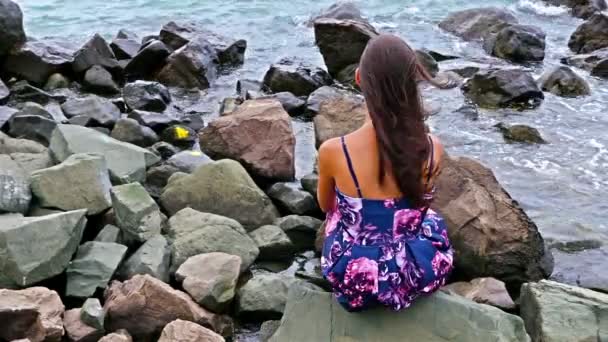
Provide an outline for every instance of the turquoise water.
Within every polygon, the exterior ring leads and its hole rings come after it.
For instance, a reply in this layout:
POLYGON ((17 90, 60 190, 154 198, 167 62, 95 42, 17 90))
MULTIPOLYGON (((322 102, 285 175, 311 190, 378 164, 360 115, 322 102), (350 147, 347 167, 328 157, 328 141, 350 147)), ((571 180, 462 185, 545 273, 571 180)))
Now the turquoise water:
MULTIPOLYGON (((429 121, 433 129, 443 140, 450 153, 471 156, 492 167, 502 184, 526 209, 547 237, 565 241, 587 238, 608 239, 608 202, 605 198, 608 186, 608 81, 595 80, 583 71, 579 71, 592 84, 593 96, 580 99, 562 99, 548 94, 543 106, 537 110, 521 113, 506 111, 482 111, 479 121, 471 121, 452 111, 462 105, 464 100, 459 90, 426 92, 429 98, 442 105, 442 110, 429 121), (492 126, 499 121, 528 124, 538 128, 550 144, 539 146, 506 145, 492 126)), ((122 27, 143 35, 156 34, 164 22, 192 20, 205 24, 208 28, 230 36, 247 39, 249 43, 246 64, 234 73, 219 80, 215 89, 188 102, 187 109, 214 112, 221 97, 231 94, 237 78, 261 78, 270 63, 284 56, 297 56, 321 66, 323 60, 314 46, 314 35, 305 22, 313 15, 334 2, 328 0, 314 1, 244 0, 238 1, 148 0, 18 0, 24 10, 27 34, 39 38, 50 36, 67 37, 80 44, 94 33, 100 33, 110 38, 122 27)), ((472 59, 487 57, 477 44, 467 44, 438 30, 436 23, 451 11, 489 5, 504 6, 514 11, 521 22, 540 26, 547 34, 548 49, 545 64, 531 68, 536 75, 559 63, 559 58, 568 54, 567 39, 581 21, 570 17, 563 8, 541 6, 534 0, 489 0, 485 1, 429 0, 400 1, 392 0, 369 0, 356 2, 379 30, 398 34, 415 46, 441 50, 472 59)), ((310 168, 312 127, 307 123, 296 123, 299 134, 299 168, 302 174, 310 168)))

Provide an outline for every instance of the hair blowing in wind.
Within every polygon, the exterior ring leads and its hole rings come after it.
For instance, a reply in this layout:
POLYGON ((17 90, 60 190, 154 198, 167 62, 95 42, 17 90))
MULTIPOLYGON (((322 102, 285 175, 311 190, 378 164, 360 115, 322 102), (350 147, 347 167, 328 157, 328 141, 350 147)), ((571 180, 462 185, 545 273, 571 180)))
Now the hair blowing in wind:
POLYGON ((423 177, 423 168, 430 150, 426 136, 422 101, 417 84, 418 80, 432 80, 418 61, 414 50, 398 37, 391 35, 380 35, 369 42, 361 58, 359 69, 360 73, 360 87, 364 95, 379 145, 380 165, 380 183, 386 178, 386 169, 390 168, 403 196, 411 200, 414 205, 422 205, 424 192, 423 177))

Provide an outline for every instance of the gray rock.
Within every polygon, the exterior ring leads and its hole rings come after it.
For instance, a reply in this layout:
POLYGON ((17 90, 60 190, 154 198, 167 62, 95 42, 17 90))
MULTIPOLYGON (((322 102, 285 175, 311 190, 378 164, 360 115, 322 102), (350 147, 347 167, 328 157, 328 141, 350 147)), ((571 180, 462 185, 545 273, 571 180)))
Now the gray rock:
POLYGON ((142 185, 138 183, 132 183, 113 187, 111 191, 112 204, 116 217, 117 226, 122 230, 122 237, 124 242, 144 242, 156 235, 160 234, 162 221, 160 209, 156 203, 150 196, 142 185))
POLYGON ((81 210, 41 217, 31 217, 25 218, 17 216, 0 217, 0 255, 7 256, 0 261, 0 287, 8 288, 15 287, 25 287, 53 277, 62 273, 66 268, 71 258, 78 247, 86 224, 85 211, 81 210))
POLYGON ((4 212, 27 213, 32 197, 30 185, 30 181, 26 172, 8 155, 0 155, 0 213, 4 212))
POLYGON ((157 77, 160 82, 168 86, 179 87, 189 89, 193 88, 202 89, 207 89, 217 76, 218 58, 215 50, 209 41, 201 37, 197 37, 171 54, 167 59, 167 63, 160 72, 157 77))
POLYGON ((517 24, 517 19, 512 13, 507 10, 493 7, 477 8, 464 10, 452 13, 439 23, 439 27, 444 30, 466 40, 480 40, 489 32, 495 29, 506 24, 517 24))
POLYGON ((201 254, 189 258, 180 266, 175 275, 177 281, 181 282, 185 291, 189 293, 196 302, 202 306, 214 312, 223 312, 227 310, 232 302, 236 292, 237 283, 241 270, 241 260, 238 256, 217 252, 201 254))
POLYGON ((171 166, 175 168, 181 172, 188 173, 192 173, 198 168, 203 165, 213 162, 213 160, 203 153, 199 151, 184 151, 176 154, 167 160, 167 165, 171 166))
POLYGON ((565 66, 558 66, 542 75, 539 81, 542 90, 550 92, 558 96, 567 97, 587 96, 592 92, 586 80, 580 76, 571 69, 565 66))
MULTIPOLYGON (((18 110, 10 107, 4 106, 0 106, 0 129, 4 128, 3 127, 9 120, 14 114, 18 112, 18 110)), ((8 90, 7 88, 6 94, 8 97, 8 90)), ((0 89, 3 86, 1 85, 0 85, 0 89)), ((0 100, 2 96, 0 94, 0 100)))
POLYGON ((164 282, 169 283, 170 277, 170 269, 171 249, 169 243, 165 237, 158 235, 151 238, 147 241, 131 256, 123 263, 118 272, 118 277, 123 280, 127 280, 138 274, 147 274, 164 282))
POLYGON ((156 82, 140 81, 135 81, 137 82, 127 83, 123 89, 123 97, 127 105, 132 109, 162 113, 167 107, 167 106, 171 101, 171 96, 167 88, 161 84, 156 82))
POLYGON ((70 84, 70 82, 68 78, 63 75, 59 73, 55 73, 55 74, 50 75, 47 81, 44 86, 44 90, 47 91, 51 91, 59 89, 68 88, 70 84))
POLYGON ((0 48, 0 56, 5 56, 10 50, 26 41, 26 36, 23 27, 23 14, 18 4, 10 0, 0 0, 0 40, 3 44, 0 48))
POLYGON ((53 157, 60 162, 66 160, 70 155, 80 153, 95 153, 104 155, 106 159, 111 178, 115 182, 124 184, 136 181, 144 182, 146 168, 152 166, 160 161, 159 157, 149 151, 134 145, 122 142, 111 138, 104 134, 85 127, 70 125, 58 125, 53 134, 49 148, 53 157))
POLYGON ((443 291, 449 293, 459 295, 473 301, 478 303, 491 305, 506 310, 511 310, 515 309, 516 305, 508 293, 504 282, 491 278, 478 278, 468 282, 459 282, 450 284, 442 288, 443 291))
POLYGON ((259 250, 254 242, 247 234, 244 228, 236 220, 209 213, 202 213, 192 209, 186 208, 173 215, 169 220, 167 229, 169 237, 172 241, 172 271, 177 270, 188 258, 200 254, 218 252, 239 256, 242 260, 241 271, 246 270, 255 260, 259 254, 259 250))
POLYGON ((27 42, 20 48, 14 51, 7 57, 4 67, 7 70, 13 75, 37 85, 42 86, 48 81, 50 76, 57 73, 66 73, 71 70, 75 49, 70 42, 53 39, 45 39, 43 40, 32 40, 27 42))
POLYGON ((162 194, 163 190, 169 182, 169 179, 175 174, 181 171, 174 166, 165 164, 160 165, 149 168, 146 174, 146 180, 145 187, 148 192, 151 196, 155 198, 159 198, 162 194))
POLYGON ((20 139, 15 139, 7 135, 0 131, 0 154, 27 153, 46 153, 48 149, 41 144, 30 140, 20 139))
POLYGON ((546 143, 537 129, 526 125, 507 125, 500 123, 495 126, 502 134, 505 140, 510 143, 519 143, 538 144, 542 144, 546 143))
POLYGON ((317 191, 319 176, 315 173, 304 176, 301 180, 301 184, 302 188, 308 192, 316 199, 317 197, 317 191))
POLYGON ((579 26, 571 36, 567 46, 576 53, 581 54, 590 53, 596 50, 608 47, 608 16, 604 14, 595 14, 579 26))
POLYGON ((608 335, 608 295, 580 288, 543 280, 538 283, 530 283, 522 285, 521 298, 521 315, 528 331, 533 341, 603 341, 608 335))
POLYGON ((93 296, 98 289, 105 289, 114 274, 127 251, 127 247, 116 243, 98 242, 92 241, 84 244, 79 247, 76 256, 70 263, 66 271, 67 277, 66 296, 80 298, 87 298, 93 296))
POLYGON ((119 33, 113 40, 110 44, 110 46, 115 55, 118 60, 129 60, 135 57, 138 53, 141 48, 142 44, 138 40, 137 36, 133 35, 120 35, 120 31, 119 33))
POLYGON ((267 225, 259 228, 249 233, 249 234, 260 250, 259 260, 281 260, 288 259, 295 254, 295 247, 291 240, 283 230, 279 227, 271 225, 267 225))
POLYGON ((258 99, 275 99, 279 101, 282 105, 286 112, 288 112, 291 117, 302 115, 303 113, 307 102, 297 97, 293 94, 289 92, 280 92, 278 93, 262 97, 258 99))
POLYGON ((73 342, 94 342, 99 340, 103 335, 104 331, 90 326, 84 323, 81 318, 81 309, 77 308, 70 310, 66 311, 64 315, 64 324, 67 340, 73 342))
POLYGON ((321 341, 335 342, 347 339, 354 342, 373 341, 424 341, 435 342, 452 341, 457 342, 480 341, 530 341, 521 318, 504 312, 494 307, 475 303, 460 297, 437 293, 427 298, 418 299, 411 307, 398 314, 384 308, 378 308, 355 314, 349 313, 337 304, 331 293, 318 292, 295 286, 290 289, 284 316, 281 325, 274 336, 269 341, 273 342, 288 341, 292 342, 321 341))
POLYGON ((484 37, 484 47, 487 52, 497 57, 517 63, 534 62, 538 62, 544 60, 545 54, 545 33, 539 28, 534 26, 513 24, 514 25, 507 25, 494 34, 490 33, 484 37))
POLYGON ((83 98, 77 98, 71 99, 62 104, 62 108, 67 118, 80 117, 90 118, 92 125, 112 127, 119 118, 121 114, 119 109, 111 101, 94 95, 90 95, 83 98))
POLYGON ((53 95, 27 83, 27 81, 20 81, 14 84, 13 84, 10 90, 11 93, 10 100, 16 103, 30 102, 29 101, 45 105, 52 101, 59 102, 63 102, 66 100, 66 96, 61 94, 53 95))
POLYGON ((99 299, 95 298, 88 298, 84 303, 81 309, 81 318, 82 322, 90 326, 99 330, 104 330, 104 325, 105 313, 99 299))
POLYGON ((503 107, 526 108, 536 108, 542 103, 544 96, 530 73, 520 70, 489 70, 487 71, 481 71, 477 73, 464 84, 463 89, 465 96, 481 107, 492 108, 503 107))
POLYGON ((94 241, 101 242, 120 243, 121 241, 120 232, 121 234, 120 228, 117 227, 112 225, 108 224, 100 231, 94 240, 94 241))
POLYGON ((93 154, 76 154, 71 156, 59 165, 34 172, 31 176, 31 184, 32 192, 42 207, 57 208, 66 211, 80 209, 86 209, 88 215, 97 215, 110 208, 112 204, 110 194, 111 185, 109 173, 104 156, 93 154))
POLYGON ((0 79, 0 103, 2 103, 7 100, 10 94, 10 90, 0 79))
POLYGON ((270 197, 292 214, 303 215, 312 213, 317 209, 317 205, 316 201, 311 194, 300 188, 298 184, 288 183, 275 183, 267 192, 270 197))
POLYGON ((608 293, 608 275, 604 271, 608 266, 608 246, 573 252, 568 252, 555 249, 551 249, 555 260, 555 269, 551 277, 552 280, 571 285, 608 293))
POLYGON ((279 226, 289 237, 298 250, 313 250, 317 233, 323 221, 312 217, 292 215, 277 219, 274 223, 274 225, 279 226))
POLYGON ((120 92, 119 86, 117 84, 114 80, 111 73, 110 73, 104 68, 98 65, 94 65, 86 71, 84 78, 83 85, 90 91, 95 93, 106 94, 115 94, 120 92))
POLYGON ((126 76, 128 80, 144 79, 152 75, 163 66, 167 58, 171 52, 165 44, 157 40, 153 40, 145 45, 130 61, 126 66, 124 70, 126 76))
POLYGON ((53 132, 57 125, 57 124, 54 120, 46 118, 42 116, 34 115, 30 115, 26 112, 19 112, 14 114, 8 122, 9 130, 9 134, 15 137, 32 140, 40 143, 44 145, 48 145, 53 132))
POLYGON ((201 166, 191 175, 181 177, 169 183, 163 192, 160 202, 171 216, 184 208, 188 207, 206 212, 224 216, 237 220, 247 229, 251 230, 266 224, 271 224, 278 216, 277 210, 267 196, 255 183, 239 163, 229 160, 222 160, 201 166))
POLYGON ((574 66, 583 69, 590 71, 592 76, 608 79, 608 47, 596 50, 588 54, 577 55, 569 57, 562 59, 562 63, 574 66))
POLYGON ((267 321, 262 324, 260 328, 259 335, 260 342, 268 342, 276 332, 278 329, 280 325, 281 321, 277 320, 273 320, 271 321, 267 321))
POLYGON ((173 125, 176 125, 181 123, 179 119, 173 115, 168 113, 159 113, 135 110, 129 113, 128 117, 136 120, 142 125, 149 127, 158 133, 162 132, 169 127, 173 125))
POLYGON ((322 69, 307 64, 294 58, 284 58, 272 65, 265 75, 263 85, 275 93, 284 92, 289 92, 297 96, 308 96, 318 88, 331 85, 333 81, 330 75, 322 69))
POLYGON ((54 164, 48 152, 44 152, 42 153, 16 153, 10 154, 10 157, 24 170, 29 174, 39 170, 48 168, 53 166, 54 164))
POLYGON ((98 65, 108 70, 115 70, 120 68, 117 59, 105 39, 98 34, 95 34, 83 47, 74 54, 73 69, 75 73, 83 73, 95 65, 98 65))
POLYGON ((128 118, 122 118, 117 121, 111 133, 111 137, 117 140, 133 144, 142 147, 148 147, 158 142, 159 138, 157 134, 150 128, 139 124, 136 120, 128 118))

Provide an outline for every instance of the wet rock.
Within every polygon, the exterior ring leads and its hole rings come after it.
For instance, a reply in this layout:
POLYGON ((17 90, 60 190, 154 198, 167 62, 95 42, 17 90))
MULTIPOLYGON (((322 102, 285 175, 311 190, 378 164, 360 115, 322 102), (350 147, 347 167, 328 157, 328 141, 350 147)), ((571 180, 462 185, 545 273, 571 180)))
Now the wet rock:
POLYGON ((54 120, 38 115, 31 115, 26 111, 20 111, 13 115, 8 122, 9 134, 15 137, 32 140, 40 143, 44 145, 48 145, 54 130, 58 124, 54 120))
POLYGON ((159 157, 149 151, 134 145, 118 141, 89 128, 71 125, 58 125, 53 135, 49 149, 53 157, 60 162, 66 160, 70 155, 80 153, 97 153, 105 156, 112 180, 122 184, 137 181, 143 182, 145 178, 145 174, 146 168, 152 166, 161 160, 159 157))
POLYGON ((126 84, 123 90, 123 97, 126 103, 131 109, 162 113, 167 107, 167 106, 171 101, 171 96, 167 88, 161 84, 156 82, 140 81, 129 83, 126 84))
POLYGON ((68 78, 63 75, 59 73, 55 73, 55 74, 50 75, 47 81, 44 86, 44 90, 47 91, 51 91, 59 89, 68 88, 70 84, 70 82, 68 78))
MULTIPOLYGON (((437 62, 429 53, 422 50, 416 50, 416 55, 418 60, 425 68, 430 75, 434 77, 438 72, 439 70, 439 66, 437 62)), ((354 71, 353 73, 353 78, 354 76, 354 71)))
POLYGON ((278 226, 286 233, 298 250, 310 250, 314 249, 315 241, 317 233, 322 224, 322 221, 312 217, 293 215, 283 217, 275 220, 274 225, 278 226))
POLYGON ((447 338, 462 341, 486 341, 494 339, 508 341, 531 341, 527 335, 521 318, 506 313, 490 306, 478 304, 460 297, 437 293, 427 298, 421 298, 410 308, 397 315, 383 308, 378 308, 354 315, 337 305, 331 293, 320 292, 294 286, 290 290, 284 317, 279 328, 270 341, 274 342, 285 341, 301 342, 308 341, 330 341, 335 342, 345 339, 356 341, 371 341, 378 340, 393 341, 410 340, 441 341, 447 338), (389 329, 385 327, 399 327, 399 329, 389 329))
POLYGON ((104 328, 105 313, 99 299, 95 298, 88 298, 84 303, 81 309, 81 319, 83 323, 94 328, 99 330, 103 330, 104 328))
POLYGON ((260 250, 259 260, 281 260, 288 259, 295 254, 295 248, 291 240, 283 230, 279 227, 271 225, 267 225, 259 228, 250 233, 249 234, 260 250))
POLYGON ((128 117, 137 121, 142 125, 149 127, 157 133, 159 133, 163 131, 167 128, 173 125, 176 125, 181 123, 179 119, 172 115, 167 113, 159 113, 135 110, 129 113, 128 117))
POLYGON ((109 100, 93 95, 89 95, 83 98, 75 98, 67 100, 61 107, 67 118, 82 117, 89 119, 92 125, 99 126, 112 127, 121 116, 120 110, 109 100))
POLYGON ((606 314, 608 310, 608 295, 584 289, 548 281, 542 281, 538 283, 529 283, 522 286, 521 307, 521 315, 533 341, 601 341, 606 332, 606 314))
POLYGON ((37 40, 29 41, 19 48, 11 53, 7 58, 4 65, 4 69, 9 71, 11 75, 15 76, 41 86, 45 84, 51 75, 58 73, 66 73, 70 72, 75 50, 70 43, 64 41, 44 39, 46 40, 37 40))
POLYGON ((589 86, 585 79, 578 75, 571 69, 565 66, 559 66, 547 72, 540 78, 539 82, 543 91, 548 91, 558 96, 567 97, 573 97, 590 95, 591 91, 589 86))
POLYGON ((183 287, 198 304, 214 312, 223 312, 228 309, 234 297, 238 279, 241 272, 241 259, 237 256, 219 252, 211 252, 213 253, 201 254, 188 258, 179 268, 175 274, 177 281, 182 282, 183 287))
POLYGON ((360 10, 353 2, 349 2, 339 1, 325 9, 318 15, 312 19, 312 23, 318 19, 326 18, 342 20, 349 20, 364 21, 363 15, 360 10))
POLYGON ((484 45, 486 52, 497 57, 517 63, 532 62, 538 62, 544 60, 545 54, 545 33, 538 27, 527 25, 507 25, 495 34, 486 35, 484 45))
POLYGON ((100 339, 99 342, 133 342, 133 340, 129 333, 126 330, 122 329, 114 333, 110 334, 107 335, 100 339))
POLYGON ((225 340, 222 336, 202 326, 191 322, 181 320, 177 320, 168 324, 163 330, 160 337, 159 342, 171 342, 175 341, 188 342, 224 342, 225 340))
POLYGON ((54 164, 50 156, 47 152, 35 154, 27 153, 14 153, 9 155, 26 173, 30 175, 34 172, 39 170, 48 168, 53 166, 54 164))
POLYGON ((510 125, 510 126, 500 123, 495 126, 502 134, 504 138, 508 142, 514 142, 534 144, 542 144, 546 143, 538 130, 532 127, 525 125, 510 125))
POLYGON ((315 41, 323 57, 328 70, 331 75, 335 77, 345 68, 351 65, 359 63, 360 58, 369 40, 377 36, 378 34, 374 27, 367 22, 355 20, 340 20, 334 19, 322 18, 314 21, 315 41))
POLYGON ((437 191, 433 207, 442 214, 449 229, 450 239, 455 248, 456 274, 470 279, 475 278, 492 277, 505 282, 510 291, 517 290, 522 283, 529 281, 536 281, 547 277, 552 271, 546 263, 548 255, 545 254, 544 242, 536 226, 519 206, 500 185, 491 171, 472 159, 460 158, 444 158, 442 172, 436 181, 437 191))
POLYGON ((507 10, 493 7, 479 8, 469 9, 452 13, 439 23, 440 28, 465 40, 480 40, 488 33, 505 24, 516 24, 517 20, 515 16, 507 10))
MULTIPOLYGON (((0 130, 4 126, 13 115, 18 112, 18 110, 10 107, 4 106, 0 106, 0 130)), ((8 96, 8 91, 7 94, 8 96)))
POLYGON ((111 74, 104 68, 98 65, 94 65, 86 71, 84 76, 83 85, 90 91, 94 93, 105 94, 115 94, 120 92, 119 86, 117 84, 114 80, 111 74))
POLYGON ((64 102, 66 99, 66 97, 62 95, 53 95, 42 90, 29 84, 25 81, 21 81, 14 84, 10 89, 10 100, 16 103, 30 102, 34 102, 42 105, 46 105, 50 102, 64 102))
POLYGON ((281 92, 290 92, 297 96, 308 96, 317 89, 323 86, 331 85, 333 82, 330 75, 325 71, 317 67, 311 66, 296 59, 285 58, 274 64, 273 64, 267 72, 264 78, 264 86, 276 93, 281 92))
POLYGON ((213 121, 199 133, 201 147, 204 152, 214 159, 228 158, 238 160, 255 176, 268 179, 283 180, 292 180, 295 175, 295 137, 289 116, 277 100, 251 100, 243 103, 233 114, 219 118, 213 121))
POLYGON ((163 160, 167 160, 181 151, 180 149, 166 142, 161 141, 161 142, 156 143, 149 148, 150 152, 151 151, 162 158, 163 160))
POLYGON ((173 156, 167 161, 167 165, 169 165, 177 169, 178 171, 186 173, 193 173, 198 167, 214 162, 210 158, 203 153, 199 151, 183 151, 173 156))
POLYGON ((0 239, 6 243, 0 249, 0 255, 6 255, 5 261, 0 265, 0 287, 8 288, 28 286, 53 277, 62 273, 66 268, 72 256, 78 247, 86 222, 86 211, 80 210, 40 217, 30 217, 26 218, 15 216, 4 217, 0 218, 3 228, 0 232, 0 239))
POLYGON ((8 155, 0 155, 0 213, 3 212, 26 213, 29 208, 32 197, 30 185, 30 181, 25 171, 8 155))
POLYGON ((189 208, 180 211, 169 219, 169 225, 167 229, 169 237, 172 241, 172 271, 177 270, 188 258, 200 254, 216 252, 220 252, 238 256, 242 259, 241 271, 246 270, 255 260, 259 254, 259 250, 252 239, 248 236, 243 226, 233 219, 213 214, 199 212, 189 208))
POLYGON ((128 80, 147 79, 149 78, 162 68, 171 52, 165 44, 157 40, 155 40, 148 43, 129 61, 124 70, 125 75, 128 80))
POLYGON ((569 252, 556 249, 551 249, 555 260, 555 269, 551 277, 552 280, 571 285, 608 293, 608 275, 603 270, 607 267, 608 253, 608 247, 604 246, 603 247, 587 249, 580 251, 573 251, 569 252))
POLYGON ((301 178, 301 184, 302 188, 312 195, 315 200, 317 198, 318 178, 319 180, 318 174, 313 173, 305 176, 301 178))
POLYGON ((215 79, 217 75, 218 57, 215 50, 210 42, 200 37, 196 37, 190 42, 174 52, 167 58, 167 63, 160 72, 157 77, 160 82, 168 86, 179 87, 189 89, 195 88, 203 90, 209 88, 211 84, 215 79))
POLYGON ((354 131, 362 126, 365 120, 367 113, 367 108, 362 98, 350 93, 336 90, 328 87, 324 87, 311 95, 308 102, 308 107, 309 111, 317 111, 314 120, 316 143, 317 147, 329 139, 345 135, 354 131))
POLYGON ((94 241, 101 242, 121 243, 119 242, 121 241, 120 234, 120 228, 117 227, 110 224, 108 224, 99 232, 94 241))
POLYGON ((81 319, 81 309, 73 309, 65 312, 64 323, 67 339, 72 342, 94 342, 99 340, 103 335, 103 330, 92 327, 84 323, 81 319))
POLYGON ((23 14, 18 4, 10 0, 0 0, 0 41, 2 41, 2 45, 0 48, 0 56, 4 56, 15 47, 25 43, 26 37, 23 27, 23 14))
POLYGON ((107 331, 115 331, 119 329, 125 329, 131 333, 135 339, 150 337, 161 332, 165 326, 176 319, 180 319, 211 327, 216 331, 222 331, 225 320, 221 317, 208 312, 196 304, 186 293, 175 290, 169 285, 148 275, 137 275, 125 282, 113 282, 111 287, 105 293, 106 327, 107 331))
POLYGON ((158 235, 151 238, 147 241, 131 256, 124 262, 118 272, 119 279, 127 280, 138 274, 142 275, 147 274, 164 282, 168 283, 170 279, 169 269, 170 265, 171 251, 169 243, 165 237, 158 235))
POLYGON ((127 247, 116 243, 94 242, 87 242, 78 248, 78 251, 75 257, 70 263, 66 271, 67 277, 66 295, 71 297, 82 298, 87 298, 93 296, 98 289, 105 289, 114 274, 127 251, 127 247))
POLYGON ((162 140, 179 148, 184 149, 190 149, 196 144, 198 136, 194 130, 187 126, 183 125, 174 125, 167 128, 162 132, 161 137, 162 140))
POLYGON ((26 153, 43 153, 47 152, 47 148, 40 144, 33 141, 22 139, 16 139, 12 138, 0 131, 0 154, 26 153))
POLYGON ((110 47, 103 37, 96 33, 83 47, 74 54, 73 69, 78 74, 83 73, 95 65, 100 66, 110 71, 120 69, 119 63, 110 47))
POLYGON ((159 138, 157 134, 150 128, 139 124, 135 119, 125 118, 117 121, 111 133, 111 137, 117 140, 121 141, 142 147, 150 146, 158 142, 159 138))
POLYGON ((124 242, 144 242, 156 235, 160 234, 162 221, 160 209, 156 203, 140 183, 132 183, 113 187, 111 191, 112 204, 116 217, 117 226, 122 230, 122 237, 124 242))
POLYGON ((608 8, 606 4, 605 0, 542 0, 546 3, 556 6, 563 6, 571 8, 571 12, 573 16, 578 17, 584 19, 588 18, 594 14, 602 12, 608 8))
POLYGON ((3 319, 3 325, 0 329, 0 338, 8 340, 20 338, 29 338, 30 341, 42 341, 57 342, 61 341, 64 331, 62 318, 64 311, 64 306, 59 296, 56 292, 43 287, 33 287, 23 290, 15 291, 4 289, 0 289, 0 315, 3 319))
POLYGON ((309 193, 305 191, 296 184, 290 183, 276 183, 268 189, 268 195, 291 214, 302 215, 313 213, 317 208, 317 204, 315 198, 309 193))
POLYGON ((492 108, 502 107, 521 108, 536 108, 542 103, 544 96, 542 92, 538 87, 533 77, 527 72, 519 70, 490 70, 486 71, 481 71, 477 73, 464 84, 463 89, 465 96, 481 107, 492 108))
POLYGON ((111 207, 110 189, 111 185, 108 168, 104 157, 96 154, 74 154, 59 165, 34 172, 31 176, 31 184, 32 192, 42 207, 55 208, 67 211, 81 209, 87 209, 87 215, 97 215, 111 207))
POLYGON ((491 278, 479 278, 469 282, 463 282, 453 283, 443 288, 444 291, 452 294, 456 294, 478 303, 491 305, 506 310, 512 310, 515 308, 515 304, 507 291, 504 282, 491 278))
POLYGON ((595 14, 589 18, 589 20, 580 25, 571 36, 568 45, 570 49, 576 53, 590 53, 596 50, 608 47, 608 16, 604 14, 595 14))
POLYGON ((566 64, 574 66, 590 71, 592 76, 608 79, 608 48, 601 48, 603 49, 596 50, 591 53, 587 54, 577 55, 563 59, 562 62, 566 64))

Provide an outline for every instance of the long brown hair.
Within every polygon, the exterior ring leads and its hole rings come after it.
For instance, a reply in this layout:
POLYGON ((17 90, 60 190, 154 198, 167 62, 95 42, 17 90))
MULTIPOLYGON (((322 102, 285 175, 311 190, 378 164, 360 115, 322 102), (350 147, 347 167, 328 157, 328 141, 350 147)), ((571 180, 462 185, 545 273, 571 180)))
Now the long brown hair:
POLYGON ((365 97, 368 109, 376 134, 379 146, 380 166, 380 183, 382 184, 386 176, 386 167, 390 167, 402 194, 415 205, 424 205, 423 197, 425 190, 423 179, 423 169, 428 157, 430 148, 425 130, 423 105, 417 83, 422 80, 434 83, 425 68, 418 62, 415 51, 399 37, 385 34, 370 40, 361 58, 359 67, 360 77, 360 87, 365 97))

